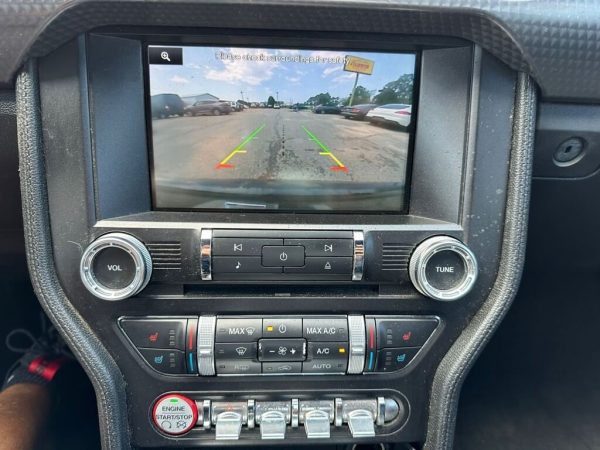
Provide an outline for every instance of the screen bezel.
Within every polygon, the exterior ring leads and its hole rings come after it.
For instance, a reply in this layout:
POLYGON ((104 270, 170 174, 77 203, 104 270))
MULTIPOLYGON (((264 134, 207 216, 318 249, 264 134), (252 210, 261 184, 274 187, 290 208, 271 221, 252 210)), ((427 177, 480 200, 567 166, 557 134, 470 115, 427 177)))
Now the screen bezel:
POLYGON ((401 42, 390 42, 377 40, 357 42, 352 39, 347 40, 328 37, 319 39, 284 37, 281 44, 273 45, 273 39, 253 35, 251 45, 246 36, 243 44, 234 35, 228 39, 211 36, 200 36, 179 41, 172 39, 161 39, 157 37, 142 42, 142 52, 144 87, 144 101, 150 182, 151 211, 181 212, 231 213, 258 214, 326 214, 337 215, 346 214, 377 215, 393 215, 404 216, 409 213, 415 141, 418 119, 418 106, 420 83, 421 52, 412 45, 403 46, 401 42), (414 55, 412 118, 407 151, 407 159, 405 177, 405 186, 402 201, 402 210, 352 210, 338 209, 334 210, 296 209, 213 208, 157 207, 156 202, 156 191, 150 85, 150 67, 147 49, 151 46, 197 47, 225 47, 279 49, 354 51, 414 55))

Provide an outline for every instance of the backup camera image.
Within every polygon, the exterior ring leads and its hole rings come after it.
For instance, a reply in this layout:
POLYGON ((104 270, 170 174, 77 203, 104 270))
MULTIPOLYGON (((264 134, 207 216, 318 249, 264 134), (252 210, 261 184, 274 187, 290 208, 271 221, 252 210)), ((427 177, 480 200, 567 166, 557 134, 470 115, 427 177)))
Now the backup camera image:
POLYGON ((412 113, 416 56, 412 54, 258 48, 148 46, 154 208, 162 209, 255 209, 293 211, 361 211, 404 212, 410 136, 414 121, 412 113))

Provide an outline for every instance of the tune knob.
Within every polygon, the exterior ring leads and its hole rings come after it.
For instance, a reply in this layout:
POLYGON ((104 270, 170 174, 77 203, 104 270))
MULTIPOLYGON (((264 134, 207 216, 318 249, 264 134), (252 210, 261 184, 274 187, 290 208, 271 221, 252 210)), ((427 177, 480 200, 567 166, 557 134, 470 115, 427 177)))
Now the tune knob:
POLYGON ((411 257, 409 265, 409 276, 416 289, 424 295, 436 300, 447 301, 457 300, 467 294, 472 288, 477 278, 478 272, 477 262, 475 256, 470 249, 457 239, 447 236, 437 236, 428 239, 418 245, 411 257))
POLYGON ((85 287, 95 296, 104 300, 121 300, 136 294, 147 286, 152 272, 152 262, 150 254, 142 242, 130 235, 122 233, 110 233, 100 237, 87 247, 82 257, 80 265, 80 276, 85 287))

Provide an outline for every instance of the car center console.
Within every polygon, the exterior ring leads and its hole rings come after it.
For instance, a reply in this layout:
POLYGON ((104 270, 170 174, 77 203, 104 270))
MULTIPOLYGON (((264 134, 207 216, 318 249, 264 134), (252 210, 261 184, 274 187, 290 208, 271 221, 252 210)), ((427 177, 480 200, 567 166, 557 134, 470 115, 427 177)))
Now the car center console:
POLYGON ((54 269, 71 311, 93 335, 123 384, 125 410, 132 445, 141 448, 175 448, 195 446, 380 442, 424 442, 432 427, 433 388, 446 376, 442 362, 487 302, 501 267, 517 89, 517 74, 476 46, 464 41, 388 34, 304 33, 281 31, 201 29, 190 32, 120 28, 86 34, 42 58, 35 67, 43 136, 44 173, 54 269))

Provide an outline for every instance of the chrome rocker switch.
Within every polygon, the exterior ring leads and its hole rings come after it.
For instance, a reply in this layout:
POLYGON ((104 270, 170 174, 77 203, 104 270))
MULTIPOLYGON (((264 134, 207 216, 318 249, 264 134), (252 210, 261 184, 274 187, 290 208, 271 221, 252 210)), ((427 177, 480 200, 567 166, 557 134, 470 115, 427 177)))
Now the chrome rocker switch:
POLYGON ((216 433, 215 440, 238 440, 240 437, 243 419, 242 414, 232 411, 226 411, 219 414, 216 418, 216 433))
POLYGON ((307 438, 311 439, 316 438, 330 438, 330 416, 328 412, 323 410, 316 409, 305 413, 304 424, 307 438))
POLYGON ((360 410, 355 410, 348 413, 348 423, 351 434, 354 438, 369 437, 375 436, 375 424, 374 426, 375 419, 372 412, 364 409, 358 409, 360 410))
POLYGON ((268 411, 263 413, 261 417, 260 428, 261 438, 266 440, 283 439, 285 438, 286 426, 286 418, 284 413, 280 411, 268 411))

